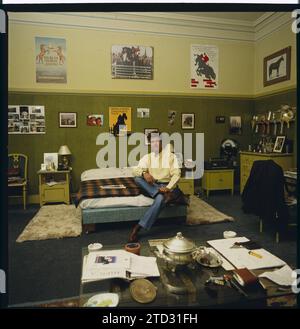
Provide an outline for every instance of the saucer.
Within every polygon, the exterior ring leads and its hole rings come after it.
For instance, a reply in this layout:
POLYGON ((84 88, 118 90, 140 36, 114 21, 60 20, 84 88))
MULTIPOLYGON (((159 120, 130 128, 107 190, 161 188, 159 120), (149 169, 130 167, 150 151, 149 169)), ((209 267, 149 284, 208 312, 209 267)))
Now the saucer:
POLYGON ((117 306, 119 302, 119 298, 118 294, 114 293, 102 293, 93 296, 83 305, 86 307, 115 307, 117 306))

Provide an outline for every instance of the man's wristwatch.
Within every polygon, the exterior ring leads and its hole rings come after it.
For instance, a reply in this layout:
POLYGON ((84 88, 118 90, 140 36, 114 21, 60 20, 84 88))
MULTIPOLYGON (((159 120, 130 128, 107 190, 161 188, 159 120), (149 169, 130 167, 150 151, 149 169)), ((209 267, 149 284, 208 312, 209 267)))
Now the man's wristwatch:
POLYGON ((142 173, 142 177, 144 177, 144 174, 148 172, 147 171, 143 171, 142 173))

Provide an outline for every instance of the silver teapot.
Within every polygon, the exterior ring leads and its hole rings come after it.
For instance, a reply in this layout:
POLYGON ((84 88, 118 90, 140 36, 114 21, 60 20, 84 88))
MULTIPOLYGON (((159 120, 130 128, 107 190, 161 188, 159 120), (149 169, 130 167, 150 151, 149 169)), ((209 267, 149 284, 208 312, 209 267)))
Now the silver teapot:
POLYGON ((170 266, 172 271, 176 271, 176 266, 181 265, 186 265, 193 264, 194 260, 195 252, 197 252, 197 248, 194 242, 184 237, 181 232, 178 232, 176 236, 167 240, 163 244, 163 253, 156 253, 158 257, 159 257, 165 260, 168 266, 170 266))

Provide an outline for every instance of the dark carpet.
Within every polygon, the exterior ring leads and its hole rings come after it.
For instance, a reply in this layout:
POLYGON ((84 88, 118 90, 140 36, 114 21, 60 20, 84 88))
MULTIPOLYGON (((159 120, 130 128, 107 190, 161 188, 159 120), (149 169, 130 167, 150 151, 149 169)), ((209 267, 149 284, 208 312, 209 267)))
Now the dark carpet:
MULTIPOLYGON (((9 258, 8 289, 10 305, 72 297, 79 294, 81 270, 81 256, 82 248, 93 242, 100 242, 104 244, 126 244, 130 229, 134 223, 118 223, 97 225, 97 232, 87 235, 83 233, 81 237, 39 241, 30 241, 16 244, 16 239, 38 210, 39 206, 30 206, 25 212, 20 206, 11 206, 8 213, 9 243, 8 248, 9 258)), ((165 238, 174 237, 179 230, 184 236, 193 240, 199 244, 211 239, 223 238, 223 231, 230 230, 237 232, 238 236, 245 236, 258 242, 266 249, 284 260, 292 267, 296 267, 297 247, 296 227, 291 227, 278 244, 275 243, 275 231, 270 225, 265 228, 263 233, 259 233, 259 219, 255 216, 244 214, 241 208, 241 199, 239 195, 232 196, 216 192, 206 201, 221 211, 235 218, 234 222, 221 223, 193 226, 186 226, 184 219, 167 219, 157 222, 150 231, 141 233, 141 242, 146 244, 148 239, 165 238)))

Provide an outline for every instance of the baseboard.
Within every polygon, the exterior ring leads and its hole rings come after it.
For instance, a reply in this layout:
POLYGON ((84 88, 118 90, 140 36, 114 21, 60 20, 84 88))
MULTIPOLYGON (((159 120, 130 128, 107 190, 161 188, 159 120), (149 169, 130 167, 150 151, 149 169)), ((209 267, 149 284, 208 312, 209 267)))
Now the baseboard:
MULTIPOLYGON (((34 194, 32 195, 28 195, 27 198, 27 204, 38 204, 40 203, 39 198, 39 194, 34 194)), ((20 195, 20 197, 15 196, 13 197, 9 197, 8 199, 8 203, 11 204, 15 205, 16 204, 23 204, 23 199, 20 195)))

